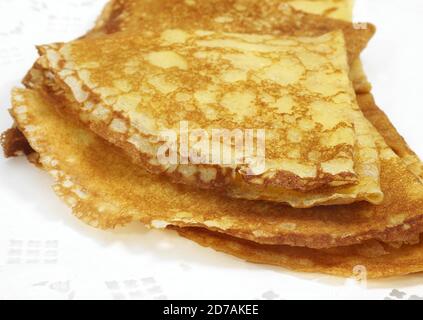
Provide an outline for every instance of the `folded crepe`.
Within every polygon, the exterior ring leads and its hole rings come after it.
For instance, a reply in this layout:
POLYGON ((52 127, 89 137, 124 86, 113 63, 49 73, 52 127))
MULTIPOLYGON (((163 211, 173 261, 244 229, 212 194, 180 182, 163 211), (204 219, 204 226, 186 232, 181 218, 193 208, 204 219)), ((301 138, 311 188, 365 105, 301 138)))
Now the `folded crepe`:
POLYGON ((364 72, 358 56, 374 33, 375 27, 368 23, 351 24, 345 21, 352 21, 353 0, 289 0, 283 1, 277 0, 257 1, 253 0, 231 1, 222 0, 189 2, 181 0, 167 1, 163 0, 155 1, 133 0, 131 1, 110 1, 97 21, 95 28, 87 36, 99 36, 120 31, 135 32, 142 30, 151 30, 159 32, 166 28, 183 28, 195 26, 199 28, 221 31, 255 33, 316 36, 339 29, 343 30, 346 38, 351 68, 350 77, 357 93, 370 93, 371 87, 364 72))
POLYGON ((74 214, 89 224, 102 228, 110 228, 133 221, 140 221, 151 227, 164 228, 170 225, 181 227, 201 227, 259 243, 310 247, 318 249, 357 244, 373 239, 390 242, 395 241, 406 241, 423 230, 423 186, 413 173, 407 170, 406 165, 379 139, 378 143, 381 153, 381 178, 382 188, 385 192, 385 198, 381 206, 363 202, 342 206, 318 207, 307 209, 297 209, 270 202, 231 199, 216 193, 199 190, 186 186, 171 183, 167 179, 149 174, 133 163, 118 149, 95 134, 80 123, 58 114, 54 109, 60 102, 41 92, 32 90, 16 89, 14 93, 12 113, 20 129, 38 154, 41 165, 56 178, 55 190, 73 209, 74 214))
POLYGON ((125 34, 42 47, 39 63, 42 68, 47 89, 64 101, 67 110, 75 114, 95 132, 127 152, 135 162, 153 173, 168 175, 175 182, 223 191, 231 197, 288 203, 294 207, 309 207, 321 204, 343 204, 366 200, 376 204, 381 202, 383 195, 379 186, 379 161, 371 126, 359 110, 349 79, 342 33, 336 32, 314 38, 277 37, 204 31, 189 32, 178 29, 165 30, 159 37, 138 34, 134 36, 125 34), (205 161, 187 164, 189 155, 182 153, 182 147, 174 150, 177 155, 172 161, 161 162, 158 156, 164 144, 163 133, 172 130, 180 143, 185 133, 179 133, 182 121, 189 121, 190 130, 203 129, 207 134, 201 143, 208 147, 200 152, 205 161), (265 161, 262 172, 258 173, 256 164, 248 164, 251 158, 244 145, 234 145, 234 141, 212 141, 213 130, 222 129, 230 132, 252 128, 265 129, 265 161), (225 153, 241 155, 242 162, 222 163, 212 161, 225 145, 225 153))

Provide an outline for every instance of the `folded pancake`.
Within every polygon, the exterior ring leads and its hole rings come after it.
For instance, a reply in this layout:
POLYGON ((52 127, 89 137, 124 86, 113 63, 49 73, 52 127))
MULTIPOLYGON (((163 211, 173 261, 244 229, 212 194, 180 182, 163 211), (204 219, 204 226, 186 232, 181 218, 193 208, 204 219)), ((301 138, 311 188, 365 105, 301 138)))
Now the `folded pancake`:
MULTIPOLYGON (((333 18, 348 21, 352 21, 353 17, 353 10, 354 0, 311 0, 305 1, 297 0, 299 1, 293 0, 289 4, 298 10, 333 18)), ((370 93, 372 88, 364 72, 362 62, 358 58, 351 63, 350 74, 350 78, 353 83, 355 91, 359 94, 370 93)), ((367 25, 358 24, 354 25, 358 28, 368 27, 367 25)))
MULTIPOLYGON (((99 36, 123 31, 132 33, 149 31, 155 33, 160 33, 164 30, 176 28, 187 30, 195 30, 199 29, 230 32, 300 36, 318 36, 333 31, 342 30, 346 39, 349 61, 353 62, 359 55, 375 32, 375 27, 370 24, 362 24, 363 28, 358 28, 351 23, 308 13, 293 9, 291 5, 300 2, 294 1, 266 0, 262 1, 252 0, 199 0, 195 1, 175 0, 157 0, 153 1, 139 0, 112 0, 106 7, 97 22, 95 27, 87 36, 99 36)), ((341 1, 337 9, 333 2, 330 6, 324 5, 324 1, 319 1, 312 6, 316 12, 330 13, 325 10, 334 11, 343 6, 343 15, 347 15, 350 9, 345 7, 345 2, 341 1)), ((306 9, 304 1, 300 8, 306 9)))
POLYGON ((173 228, 182 236, 203 246, 212 248, 220 252, 226 253, 254 263, 271 265, 291 269, 295 271, 327 274, 345 277, 353 277, 359 280, 393 277, 423 272, 423 237, 416 239, 415 243, 406 244, 395 246, 375 241, 368 241, 363 244, 336 248, 325 250, 320 250, 287 246, 261 245, 250 241, 232 237, 203 229, 195 228, 173 228))
POLYGON ((294 207, 309 207, 320 204, 343 204, 364 200, 380 204, 383 195, 379 187, 378 158, 371 127, 359 109, 349 79, 342 33, 337 32, 314 38, 279 37, 198 31, 192 33, 173 29, 164 31, 160 38, 126 34, 41 47, 45 75, 50 91, 58 93, 70 110, 99 135, 125 150, 136 162, 152 173, 169 175, 174 182, 221 190, 232 197, 288 203, 294 207), (179 133, 181 122, 187 121, 191 130, 205 130, 207 150, 201 154, 204 160, 199 163, 183 162, 189 156, 178 147, 173 162, 161 162, 157 156, 163 146, 163 133, 172 130, 180 143, 186 133, 179 133), (222 141, 216 146, 212 131, 222 129, 231 132, 252 129, 265 129, 265 167, 259 173, 249 157, 256 157, 246 150, 245 145, 234 145, 234 141, 222 141), (214 162, 215 156, 227 143, 225 153, 239 155, 228 163, 214 162))
POLYGON ((170 225, 182 227, 200 227, 265 244, 281 244, 321 249, 356 244, 372 239, 383 241, 405 241, 423 231, 423 186, 390 149, 380 141, 382 160, 382 186, 385 191, 385 200, 380 206, 367 203, 358 203, 346 206, 319 207, 308 209, 296 209, 268 202, 231 199, 212 192, 206 192, 171 183, 166 179, 148 174, 135 165, 116 148, 70 118, 61 116, 54 109, 59 102, 37 91, 18 89, 14 92, 12 113, 19 127, 39 156, 42 167, 56 178, 55 190, 73 209, 74 214, 89 224, 101 228, 111 228, 133 221, 141 221, 151 227, 164 228, 170 225))

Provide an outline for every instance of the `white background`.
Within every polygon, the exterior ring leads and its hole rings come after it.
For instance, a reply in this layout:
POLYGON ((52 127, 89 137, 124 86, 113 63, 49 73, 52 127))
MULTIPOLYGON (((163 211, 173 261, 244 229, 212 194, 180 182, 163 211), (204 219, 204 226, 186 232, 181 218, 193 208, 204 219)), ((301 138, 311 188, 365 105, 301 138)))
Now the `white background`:
MULTIPOLYGON (((112 232, 103 232, 86 226, 71 215, 70 211, 53 193, 49 176, 30 165, 23 159, 4 160, 0 155, 0 298, 115 299, 153 299, 158 298, 183 299, 262 299, 321 298, 325 299, 366 298, 382 299, 399 295, 393 288, 404 292, 403 299, 423 297, 423 275, 369 282, 366 287, 359 286, 352 281, 323 275, 294 273, 283 269, 250 264, 196 245, 169 232, 149 231, 137 224, 112 232)), ((355 21, 369 21, 377 24, 378 32, 363 55, 363 60, 378 103, 414 149, 423 157, 423 106, 421 100, 423 89, 423 49, 421 32, 423 28, 423 2, 419 0, 356 0, 355 21)), ((8 129, 12 121, 7 113, 11 88, 17 85, 36 57, 35 44, 70 40, 82 34, 90 27, 106 0, 0 0, 0 130, 8 129)))

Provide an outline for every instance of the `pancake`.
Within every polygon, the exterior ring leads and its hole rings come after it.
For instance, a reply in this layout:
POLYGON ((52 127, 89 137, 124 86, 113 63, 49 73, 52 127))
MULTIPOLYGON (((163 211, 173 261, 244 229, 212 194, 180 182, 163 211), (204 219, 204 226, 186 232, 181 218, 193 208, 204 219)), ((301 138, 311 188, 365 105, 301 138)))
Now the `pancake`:
POLYGON ((41 47, 45 75, 50 92, 58 92, 74 113, 95 132, 127 152, 139 164, 152 173, 168 175, 174 182, 221 190, 232 197, 254 200, 268 200, 285 203, 298 208, 332 204, 345 204, 363 200, 378 204, 384 197, 379 187, 378 157, 370 125, 359 110, 349 78, 342 33, 338 32, 315 38, 280 37, 198 31, 193 33, 173 29, 164 31, 160 37, 119 35, 41 47), (170 161, 161 162, 158 155, 164 143, 163 132, 174 131, 176 142, 181 143, 185 133, 179 133, 181 121, 188 121, 191 130, 205 130, 207 150, 201 150, 204 161, 195 164, 181 148, 174 148, 175 157, 170 161), (265 164, 259 173, 254 162, 257 156, 249 153, 241 141, 241 145, 234 145, 234 141, 215 143, 213 131, 221 128, 229 132, 242 131, 241 135, 250 128, 265 129, 265 164), (225 147, 224 155, 238 154, 230 162, 222 163, 220 156, 215 163, 215 156, 225 147))
POLYGON ((229 254, 250 262, 271 265, 285 268, 300 272, 320 273, 344 277, 354 277, 358 280, 383 278, 399 276, 423 272, 423 239, 414 244, 405 244, 398 247, 374 241, 368 241, 362 244, 325 250, 318 250, 306 248, 283 246, 260 245, 256 243, 197 228, 175 228, 180 235, 205 247, 209 247, 221 252, 229 254))
POLYGON ((169 183, 166 179, 150 175, 132 163, 117 149, 80 124, 58 114, 55 110, 57 102, 37 91, 18 89, 14 93, 12 113, 19 127, 39 156, 42 167, 56 178, 55 190, 73 209, 75 215, 90 225, 101 228, 111 228, 137 220, 155 228, 164 228, 170 225, 181 227, 201 227, 264 244, 303 246, 318 249, 358 244, 371 239, 387 242, 396 241, 406 241, 411 237, 423 231, 423 186, 401 161, 382 141, 378 141, 382 157, 381 180, 386 199, 380 206, 367 203, 358 203, 346 206, 319 207, 308 209, 296 209, 268 202, 230 199, 215 193, 196 190, 185 186, 169 183))
MULTIPOLYGON (((358 28, 350 22, 333 19, 296 10, 286 4, 301 3, 297 1, 266 0, 262 1, 252 0, 199 0, 195 1, 173 0, 157 0, 153 1, 143 0, 112 0, 106 7, 97 22, 95 28, 87 35, 91 37, 120 32, 147 32, 160 33, 164 30, 176 28, 186 30, 199 29, 229 32, 299 36, 319 36, 332 31, 342 30, 346 39, 349 61, 353 62, 365 47, 375 32, 375 27, 369 23, 363 24, 364 28, 358 28)), ((325 3, 322 1, 316 2, 312 1, 315 12, 325 3)), ((346 16, 351 9, 344 9, 344 13, 346 16)), ((332 2, 332 11, 338 10, 332 2)), ((325 12, 328 7, 324 6, 321 11, 325 12)), ((339 8, 345 3, 340 1, 339 8)))
MULTIPOLYGON (((285 1, 303 12, 311 13, 342 20, 351 21, 352 17, 353 1, 349 0, 326 0, 320 1, 316 0, 304 1, 293 0, 295 1, 285 1)), ((11 157, 17 154, 18 152, 27 154, 33 152, 27 142, 17 128, 12 128, 2 135, 4 140, 2 143, 4 152, 7 157, 11 157)), ((126 15, 130 20, 131 13, 125 12, 124 7, 118 8, 115 1, 110 1, 99 18, 94 29, 89 35, 96 35, 102 32, 103 26, 109 24, 108 21, 121 15, 126 15)), ((366 92, 370 92, 371 87, 362 69, 361 63, 357 58, 352 65, 350 73, 350 77, 352 80, 356 91, 361 93, 366 92)), ((30 79, 32 74, 38 72, 33 68, 24 81, 28 87, 32 87, 30 79)), ((220 24, 216 24, 212 27, 219 29, 220 24)), ((148 14, 147 8, 143 7, 145 14, 148 14)), ((416 159, 415 155, 411 155, 411 159, 416 159)), ((134 7, 131 11, 136 11, 134 7)))

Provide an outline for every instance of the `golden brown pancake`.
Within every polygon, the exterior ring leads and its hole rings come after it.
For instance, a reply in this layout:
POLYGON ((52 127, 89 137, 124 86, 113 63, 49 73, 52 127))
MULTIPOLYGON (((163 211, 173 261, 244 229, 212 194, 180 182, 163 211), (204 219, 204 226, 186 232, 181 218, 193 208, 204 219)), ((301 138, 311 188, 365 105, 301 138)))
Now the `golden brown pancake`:
MULTIPOLYGON (((135 162, 153 173, 169 175, 175 182, 222 190, 232 197, 288 203, 294 207, 309 207, 321 204, 343 204, 366 200, 376 204, 382 201, 382 193, 379 187, 378 156, 370 125, 359 110, 349 79, 342 34, 334 33, 315 38, 278 38, 266 36, 198 31, 191 33, 177 29, 165 30, 159 38, 138 35, 130 36, 125 34, 43 47, 41 61, 45 60, 45 78, 50 80, 49 89, 59 93, 74 113, 95 132, 127 152, 135 162), (220 128, 231 130, 266 129, 266 171, 250 177, 246 165, 209 163, 218 149, 211 142, 212 131, 220 128), (189 121, 190 130, 202 129, 208 132, 206 164, 160 163, 157 156, 163 146, 162 133, 171 130, 178 133, 181 121, 189 121), (332 188, 320 191, 319 188, 356 183, 352 186, 332 188)), ((245 150, 232 147, 232 153, 245 150)), ((184 156, 179 149, 178 158, 184 156)))
MULTIPOLYGON (((137 31, 142 26, 149 30, 159 31, 167 25, 188 27, 189 21, 196 20, 195 12, 202 12, 202 19, 198 22, 194 22, 191 26, 197 24, 201 27, 219 30, 239 30, 244 32, 249 30, 251 23, 251 17, 241 14, 237 2, 227 2, 215 1, 211 7, 210 2, 204 1, 197 2, 195 11, 191 4, 181 1, 172 2, 128 1, 113 1, 105 9, 96 26, 96 32, 109 32, 105 26, 112 24, 114 19, 121 20, 122 16, 130 26, 122 25, 122 29, 137 31), (233 14, 233 19, 213 19, 223 12, 229 15, 233 14), (165 15, 162 19, 156 19, 156 9, 165 15), (177 11, 179 15, 187 15, 182 18, 172 18, 177 11), (144 19, 147 19, 147 23, 150 27, 144 27, 144 19), (140 13, 144 17, 138 20, 140 13), (161 21, 162 25, 157 25, 157 21, 161 21), (152 16, 155 21, 150 21, 152 16), (134 22, 138 21, 138 25, 134 22)), ((279 24, 270 28, 276 28, 275 33, 296 34, 301 30, 301 34, 319 35, 324 31, 339 28, 343 29, 348 39, 358 43, 371 36, 374 31, 374 27, 370 25, 368 30, 364 31, 355 29, 352 25, 336 21, 329 20, 325 21, 320 17, 297 12, 284 6, 281 7, 279 2, 271 1, 264 3, 256 3, 246 0, 243 4, 248 9, 257 6, 263 19, 283 21, 283 28, 279 24)), ((363 182, 361 185, 350 190, 345 191, 352 194, 346 198, 342 193, 329 196, 319 193, 309 200, 299 201, 295 199, 301 198, 301 194, 285 191, 286 197, 291 204, 296 207, 304 207, 321 204, 347 203, 363 199, 369 200, 376 204, 382 197, 375 183, 366 190, 362 190, 358 195, 354 195, 354 189, 362 189, 363 182)), ((351 1, 331 1, 331 8, 321 1, 313 1, 313 10, 317 11, 321 5, 320 13, 332 15, 336 12, 345 16, 351 16, 351 1)), ((267 195, 261 195, 264 191, 257 190, 252 192, 250 188, 243 183, 241 187, 233 191, 233 196, 246 197, 252 199, 265 199, 277 201, 284 201, 280 198, 278 190, 272 191, 266 191, 267 195)), ((305 190, 312 187, 302 184, 301 180, 284 177, 283 181, 290 186, 305 190)), ((265 31, 269 29, 265 22, 259 23, 254 30, 265 31)), ((26 77, 25 84, 31 87, 30 77, 26 77)), ((304 0, 296 4, 305 5, 304 0)), ((357 48, 356 44, 352 43, 352 48, 357 48)), ((342 185, 342 180, 336 182, 342 185)), ((315 188, 320 184, 314 184, 315 188)))
MULTIPOLYGON (((181 235, 199 243, 204 246, 211 247, 219 251, 231 254, 251 262, 274 265, 305 272, 319 272, 341 276, 350 276, 358 266, 364 266, 367 278, 376 278, 402 275, 422 271, 423 266, 422 249, 421 245, 405 245, 398 248, 374 241, 369 241, 359 245, 337 248, 329 250, 317 250, 286 246, 259 245, 255 243, 200 229, 185 228, 178 230, 181 235)), ((127 222, 123 218, 122 223, 127 222)))
POLYGON ((170 225, 182 227, 200 227, 265 244, 283 244, 295 246, 304 246, 318 249, 356 244, 372 239, 383 241, 406 241, 409 237, 421 232, 423 225, 423 186, 394 153, 379 140, 382 158, 381 184, 386 196, 382 205, 372 205, 368 203, 358 203, 346 206, 319 207, 308 209, 296 209, 268 202, 231 199, 212 192, 206 192, 170 183, 165 179, 150 175, 132 163, 118 150, 81 125, 57 114, 53 109, 58 102, 39 92, 30 90, 15 90, 12 114, 33 148, 38 152, 41 165, 56 178, 55 190, 72 207, 75 214, 87 223, 102 228, 110 228, 133 221, 139 221, 156 228, 164 228, 170 225))
MULTIPOLYGON (((163 26, 158 26, 152 20, 159 14, 163 15, 162 20, 167 21, 164 26, 173 27, 186 27, 191 21, 192 17, 196 17, 196 13, 201 12, 201 19, 195 22, 201 27, 216 30, 226 30, 244 32, 248 32, 253 23, 243 23, 247 18, 243 15, 239 16, 236 8, 242 1, 226 2, 222 5, 219 1, 213 3, 213 8, 203 9, 208 3, 204 1, 197 1, 193 4, 182 1, 173 2, 168 6, 162 2, 137 1, 127 2, 111 1, 98 20, 95 29, 91 34, 120 31, 135 31, 153 25, 152 29, 160 31, 163 26), (219 16, 219 9, 227 17, 236 16, 234 20, 228 19, 215 23, 219 20, 212 21, 212 17, 219 16)), ((290 5, 304 12, 311 13, 348 21, 352 20, 353 1, 347 0, 326 0, 324 1, 285 1, 290 5)), ((301 17, 293 15, 284 29, 284 33, 292 34, 293 30, 289 31, 292 25, 301 25, 301 31, 316 35, 322 28, 326 28, 310 15, 301 17)), ((351 66, 350 74, 356 93, 370 93, 371 87, 362 69, 361 62, 356 58, 351 66)), ((272 21, 280 14, 278 10, 266 9, 260 17, 254 17, 257 19, 264 18, 265 21, 272 21)), ((275 5, 276 1, 267 3, 247 1, 241 4, 241 8, 255 5, 265 7, 275 5)), ((256 32, 262 30, 266 33, 268 28, 264 23, 260 25, 249 32, 256 32)), ((355 25, 360 28, 368 25, 355 25)), ((370 24, 368 27, 373 28, 370 24)))
MULTIPOLYGON (((114 171, 119 167, 124 166, 125 159, 119 160, 120 154, 111 152, 114 148, 78 124, 58 114, 53 106, 55 102, 37 92, 28 90, 17 90, 15 94, 15 102, 13 114, 24 123, 22 129, 40 154, 39 162, 59 181, 55 186, 56 192, 64 198, 78 216, 95 227, 106 227, 100 223, 126 224, 134 219, 145 221, 140 212, 132 212, 135 216, 124 215, 129 203, 117 204, 112 201, 103 204, 103 199, 113 200, 102 185, 101 189, 97 189, 95 195, 79 187, 79 183, 86 184, 85 177, 72 175, 73 179, 62 171, 63 167, 78 167, 96 181, 102 165, 106 165, 102 170, 105 176, 109 173, 109 183, 115 180, 114 171), (94 154, 90 153, 95 143, 98 143, 98 152, 105 150, 103 154, 94 154), (79 154, 84 155, 84 159, 78 158, 79 154), (56 154, 55 149, 61 149, 56 154), (68 153, 68 148, 73 151, 68 153), (84 153, 87 149, 89 154, 84 153)), ((357 245, 321 250, 287 246, 264 245, 197 228, 178 229, 181 235, 201 244, 255 263, 269 264, 306 272, 319 272, 349 277, 358 265, 365 266, 366 277, 373 278, 401 275, 422 271, 423 263, 421 244, 411 245, 404 244, 398 247, 371 240, 357 245)), ((144 201, 151 201, 147 210, 151 210, 164 192, 166 199, 171 199, 163 183, 152 197, 144 201)), ((125 175, 123 180, 135 173, 125 168, 115 174, 125 175)), ((136 191, 123 185, 118 192, 125 194, 136 191)), ((402 236, 402 241, 410 241, 414 235, 402 236)), ((157 227, 165 227, 156 221, 152 223, 157 227)), ((147 186, 151 186, 150 181, 145 181, 147 186)), ((191 192, 183 195, 190 198, 191 192)), ((186 213, 178 217, 187 217, 186 213)), ((141 203, 144 198, 138 198, 141 203)))
MULTIPOLYGON (((342 29, 346 37, 349 56, 352 67, 350 76, 357 91, 362 93, 365 89, 369 90, 369 84, 364 74, 360 69, 361 64, 356 58, 364 48, 366 44, 375 32, 375 27, 370 24, 360 24, 360 29, 355 25, 340 21, 328 19, 320 16, 304 13, 310 10, 314 13, 347 21, 352 21, 352 1, 348 0, 300 1, 294 0, 278 2, 273 0, 268 2, 240 1, 226 1, 218 0, 213 2, 213 8, 209 7, 210 2, 203 0, 196 2, 197 8, 193 9, 192 3, 179 0, 175 2, 163 2, 163 0, 152 2, 148 0, 122 1, 111 0, 108 4, 99 18, 94 29, 84 37, 95 37, 110 33, 124 30, 128 32, 138 32, 144 30, 160 32, 165 28, 183 28, 196 26, 203 29, 209 29, 219 31, 263 33, 270 33, 288 35, 299 35, 318 36, 330 31, 342 29), (245 15, 245 11, 240 15, 238 5, 242 2, 242 6, 253 7, 256 11, 256 6, 263 12, 256 16, 245 15), (283 3, 302 7, 302 12, 297 11, 288 6, 282 6, 283 3), (231 18, 212 20, 223 12, 231 18), (197 20, 197 15, 203 13, 204 6, 208 8, 208 15, 202 14, 201 19, 197 20), (267 21, 284 21, 283 26, 271 24, 267 21), (158 12, 163 15, 162 20, 156 19, 158 12), (251 23, 251 18, 258 19, 257 24, 251 23), (145 24, 145 19, 151 22, 147 23, 149 30, 145 24)), ((30 79, 24 78, 24 84, 30 87, 30 79)))

